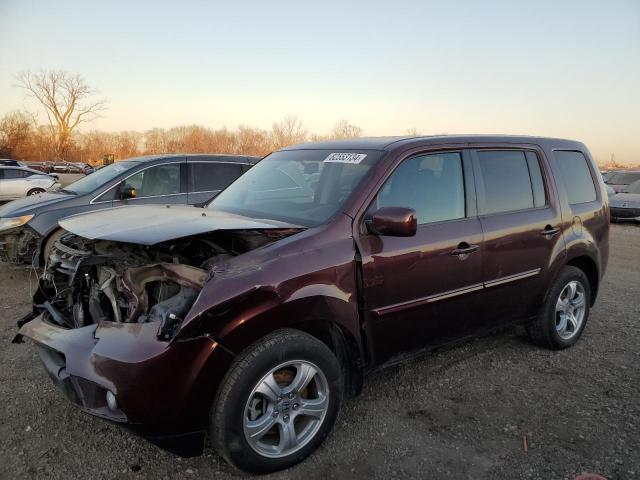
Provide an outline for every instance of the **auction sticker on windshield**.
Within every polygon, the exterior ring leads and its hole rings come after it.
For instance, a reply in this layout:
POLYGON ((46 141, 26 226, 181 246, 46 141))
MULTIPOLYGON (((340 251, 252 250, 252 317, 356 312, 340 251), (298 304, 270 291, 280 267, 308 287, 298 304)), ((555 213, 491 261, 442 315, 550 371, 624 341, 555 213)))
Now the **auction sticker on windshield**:
POLYGON ((343 163, 354 164, 358 164, 368 155, 360 153, 331 153, 325 158, 324 162, 343 163))

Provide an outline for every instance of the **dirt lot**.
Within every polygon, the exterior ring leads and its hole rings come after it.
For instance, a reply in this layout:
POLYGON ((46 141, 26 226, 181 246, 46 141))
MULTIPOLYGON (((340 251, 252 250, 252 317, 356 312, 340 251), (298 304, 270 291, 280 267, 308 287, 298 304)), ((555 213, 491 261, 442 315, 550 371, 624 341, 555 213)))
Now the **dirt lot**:
MULTIPOLYGON (((347 402, 332 434, 318 452, 304 463, 272 478, 324 479, 338 477, 373 478, 396 478, 570 479, 583 471, 598 472, 610 479, 640 479, 640 227, 614 225, 609 269, 583 338, 573 349, 553 353, 529 345, 519 327, 370 376, 361 397, 347 402), (528 451, 524 451, 522 438, 527 437, 528 451)), ((238 478, 209 448, 202 457, 187 460, 174 457, 121 429, 78 411, 53 387, 30 344, 13 345, 14 321, 29 309, 29 272, 0 266, 0 343, 0 453, 0 478, 238 478)))

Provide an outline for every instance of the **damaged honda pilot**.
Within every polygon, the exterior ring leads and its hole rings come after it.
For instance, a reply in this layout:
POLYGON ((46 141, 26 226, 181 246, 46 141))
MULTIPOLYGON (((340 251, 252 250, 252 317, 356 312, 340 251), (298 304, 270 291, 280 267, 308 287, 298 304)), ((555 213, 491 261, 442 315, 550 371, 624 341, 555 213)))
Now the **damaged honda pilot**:
POLYGON ((343 398, 359 394, 366 372, 407 359, 407 355, 493 330, 513 322, 524 322, 533 343, 556 350, 574 345, 584 329, 608 258, 608 207, 604 184, 585 145, 574 141, 528 137, 440 136, 349 140, 293 146, 271 154, 230 185, 204 209, 152 205, 117 208, 73 216, 59 222, 65 233, 53 245, 33 300, 33 311, 18 322, 21 328, 15 340, 32 339, 51 378, 82 410, 125 426, 170 451, 185 456, 201 454, 206 438, 228 462, 247 472, 267 472, 289 467, 309 455, 331 430, 343 398))

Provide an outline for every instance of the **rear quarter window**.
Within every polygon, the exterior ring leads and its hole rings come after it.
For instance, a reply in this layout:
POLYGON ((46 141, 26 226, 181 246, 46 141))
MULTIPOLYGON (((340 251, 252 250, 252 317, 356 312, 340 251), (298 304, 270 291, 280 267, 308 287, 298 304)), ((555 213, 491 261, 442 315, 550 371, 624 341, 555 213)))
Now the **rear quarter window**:
POLYGON ((587 161, 585 157, 581 152, 575 151, 555 151, 554 155, 557 161, 562 177, 562 179, 567 195, 569 204, 577 204, 595 201, 597 197, 595 187, 587 161))
POLYGON ((242 164, 215 162, 190 162, 188 165, 188 188, 190 193, 201 192, 206 192, 223 190, 243 173, 242 164))

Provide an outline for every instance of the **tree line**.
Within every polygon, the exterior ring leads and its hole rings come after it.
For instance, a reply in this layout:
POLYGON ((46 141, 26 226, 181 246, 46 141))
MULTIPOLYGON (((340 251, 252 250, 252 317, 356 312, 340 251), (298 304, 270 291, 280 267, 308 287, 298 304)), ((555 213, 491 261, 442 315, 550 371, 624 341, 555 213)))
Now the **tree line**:
POLYGON ((107 109, 108 101, 96 97, 96 93, 80 75, 61 71, 24 71, 15 75, 16 87, 23 89, 26 96, 33 98, 46 116, 47 123, 40 124, 37 114, 20 110, 6 113, 0 120, 0 158, 11 158, 29 161, 49 161, 54 160, 75 161, 93 164, 100 163, 104 155, 114 155, 116 160, 141 155, 167 153, 227 153, 253 155, 263 155, 291 144, 329 139, 362 137, 362 129, 344 120, 339 121, 326 136, 310 133, 298 117, 290 115, 273 123, 271 129, 261 129, 243 125, 234 130, 225 128, 213 129, 199 125, 179 126, 167 129, 155 128, 142 132, 136 131, 107 132, 96 130, 81 131, 78 127, 102 116, 107 109))
POLYGON ((199 125, 180 126, 167 129, 155 128, 142 132, 136 131, 107 132, 96 130, 83 132, 77 131, 73 132, 63 153, 59 154, 56 148, 56 140, 51 134, 50 128, 45 125, 38 125, 30 114, 20 111, 14 111, 6 114, 0 121, 0 158, 11 158, 29 161, 49 161, 54 160, 75 161, 93 164, 100 164, 104 155, 113 154, 117 160, 142 155, 169 153, 225 153, 255 155, 261 156, 288 145, 310 141, 317 141, 325 139, 352 138, 362 136, 362 129, 345 121, 339 121, 327 135, 310 134, 303 126, 302 122, 295 117, 291 116, 274 123, 270 130, 241 126, 234 130, 225 128, 213 129, 199 125))

